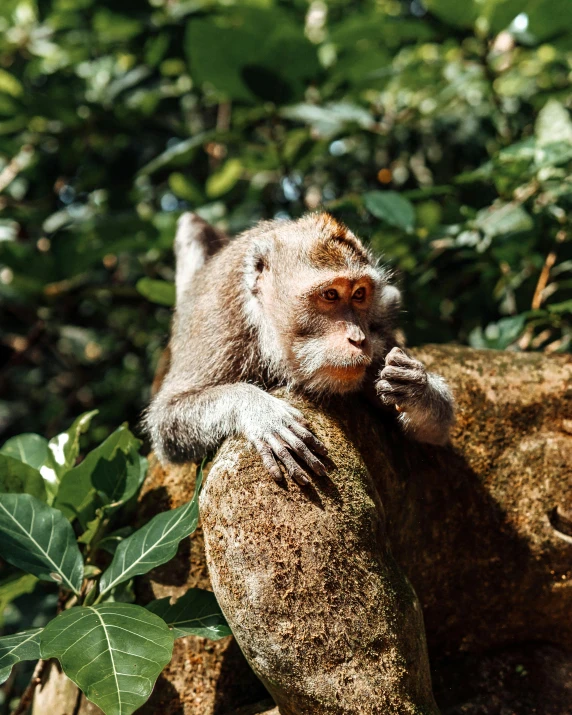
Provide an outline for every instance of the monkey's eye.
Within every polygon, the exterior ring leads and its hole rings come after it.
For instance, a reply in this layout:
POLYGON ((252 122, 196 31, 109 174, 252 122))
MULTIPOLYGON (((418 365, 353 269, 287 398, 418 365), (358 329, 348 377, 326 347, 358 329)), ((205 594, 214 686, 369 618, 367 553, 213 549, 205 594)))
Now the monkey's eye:
POLYGON ((359 287, 354 293, 352 297, 354 301, 361 302, 365 299, 366 295, 366 289, 363 287, 359 287))
POLYGON ((335 301, 339 298, 338 292, 334 289, 327 289, 323 294, 324 299, 328 301, 335 301))

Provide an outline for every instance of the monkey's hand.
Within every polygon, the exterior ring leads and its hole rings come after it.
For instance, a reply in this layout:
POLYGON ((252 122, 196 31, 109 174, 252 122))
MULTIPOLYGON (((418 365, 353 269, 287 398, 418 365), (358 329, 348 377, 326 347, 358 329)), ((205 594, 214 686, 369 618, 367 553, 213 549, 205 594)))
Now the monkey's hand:
POLYGON ((324 476, 328 473, 322 462, 315 456, 314 452, 323 456, 327 456, 327 448, 308 430, 308 425, 301 412, 284 401, 261 391, 254 404, 250 403, 247 410, 243 411, 241 417, 242 433, 255 447, 261 456, 264 466, 276 481, 282 481, 283 475, 277 461, 281 462, 287 474, 300 484, 307 484, 309 480, 304 471, 292 455, 292 452, 315 473, 324 476))
POLYGON ((385 358, 385 366, 381 371, 375 386, 379 398, 386 406, 394 406, 400 414, 399 420, 406 431, 420 441, 436 444, 445 444, 449 437, 449 429, 454 420, 453 398, 445 380, 439 376, 428 372, 421 362, 409 356, 398 347, 394 347, 385 358))

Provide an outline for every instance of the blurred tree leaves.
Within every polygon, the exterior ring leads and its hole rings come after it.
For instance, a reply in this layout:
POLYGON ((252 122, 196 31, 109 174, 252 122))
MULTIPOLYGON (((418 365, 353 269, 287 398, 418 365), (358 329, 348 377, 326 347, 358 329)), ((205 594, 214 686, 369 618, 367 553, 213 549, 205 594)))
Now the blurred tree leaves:
POLYGON ((3 438, 21 432, 55 435, 78 414, 98 407, 101 420, 83 437, 82 449, 107 437, 113 425, 127 420, 135 426, 147 401, 155 364, 166 342, 173 298, 172 240, 178 214, 193 209, 223 229, 238 232, 265 218, 294 216, 321 207, 334 212, 393 265, 404 288, 408 341, 458 341, 499 348, 569 351, 572 339, 572 252, 569 233, 572 210, 572 123, 571 119, 572 5, 568 0, 470 0, 294 2, 188 2, 184 1, 6 0, 0 6, 0 426, 3 438))
POLYGON ((245 4, 239 11, 226 12, 190 22, 187 29, 186 46, 192 75, 198 83, 209 83, 226 99, 240 100, 248 102, 268 101, 278 103, 288 103, 301 98, 308 80, 314 79, 320 69, 315 48, 304 35, 303 26, 290 14, 273 5, 256 7, 245 4))
POLYGON ((365 207, 376 217, 381 219, 388 225, 397 227, 407 232, 412 232, 415 220, 415 209, 408 199, 396 192, 392 191, 374 191, 364 194, 363 199, 365 207))

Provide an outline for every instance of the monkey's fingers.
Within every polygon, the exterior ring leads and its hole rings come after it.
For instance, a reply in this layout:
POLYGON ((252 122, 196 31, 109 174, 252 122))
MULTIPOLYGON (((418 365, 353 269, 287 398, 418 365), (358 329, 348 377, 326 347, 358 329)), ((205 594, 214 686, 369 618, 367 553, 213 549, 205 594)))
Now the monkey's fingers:
POLYGON ((304 462, 311 468, 314 473, 322 476, 326 476, 327 472, 325 467, 319 459, 313 454, 300 437, 296 435, 293 428, 282 428, 279 432, 280 437, 285 441, 293 452, 304 462))
POLYGON ((325 457, 328 457, 328 448, 319 440, 315 436, 308 428, 309 426, 307 422, 304 424, 300 424, 294 423, 289 425, 289 429, 293 432, 313 451, 325 457))
POLYGON ((390 365, 383 368, 380 374, 380 379, 403 383, 415 383, 421 385, 427 384, 427 373, 419 362, 420 367, 407 368, 390 365))
POLYGON ((376 388, 378 395, 383 402, 388 405, 403 405, 412 398, 412 392, 411 388, 404 384, 390 382, 386 380, 381 379, 376 383, 376 388))
POLYGON ((421 362, 409 356, 399 347, 395 347, 390 350, 385 359, 385 365, 393 365, 399 367, 407 367, 418 366, 423 367, 421 362))
POLYGON ((260 440, 253 441, 253 443, 259 454, 266 469, 277 482, 282 482, 285 478, 276 461, 269 445, 260 440))
POLYGON ((288 475, 294 479, 299 485, 305 485, 309 483, 309 479, 290 453, 286 443, 281 439, 274 435, 270 435, 266 440, 272 451, 283 465, 288 475))

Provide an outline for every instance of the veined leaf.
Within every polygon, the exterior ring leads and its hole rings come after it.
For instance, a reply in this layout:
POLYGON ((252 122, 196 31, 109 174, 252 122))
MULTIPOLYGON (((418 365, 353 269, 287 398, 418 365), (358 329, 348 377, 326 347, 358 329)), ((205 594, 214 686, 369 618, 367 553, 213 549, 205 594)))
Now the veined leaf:
POLYGON ((65 673, 85 694, 87 698, 100 707, 106 715, 130 715, 148 699, 158 675, 171 659, 174 639, 173 635, 164 621, 141 606, 124 603, 113 603, 87 607, 78 607, 62 612, 46 626, 41 637, 41 658, 58 658, 65 673))
POLYGON ((217 640, 232 633, 216 600, 214 593, 202 589, 192 588, 177 600, 171 604, 171 598, 167 597, 153 601, 146 606, 148 610, 159 616, 171 627, 176 638, 191 635, 217 640))
POLYGON ((70 470, 63 476, 54 505, 69 518, 77 516, 84 529, 96 515, 97 506, 106 502, 116 508, 123 504, 137 492, 145 476, 147 464, 145 459, 137 453, 141 444, 125 426, 121 426, 100 445, 89 453, 79 465, 70 470), (102 492, 105 500, 98 500, 97 489, 102 492))
POLYGON ((29 593, 33 591, 38 581, 36 577, 30 574, 24 574, 16 573, 0 582, 0 625, 3 621, 3 615, 6 608, 10 603, 20 596, 29 593))
POLYGON ((120 528, 113 532, 108 534, 98 542, 98 548, 102 549, 112 555, 114 554, 119 544, 133 533, 133 528, 129 526, 125 526, 120 528))
POLYGON ((112 562, 101 578, 100 591, 102 595, 123 581, 144 573, 168 561, 175 555, 180 541, 191 534, 196 528, 198 521, 198 495, 202 479, 202 471, 198 476, 194 495, 191 501, 173 510, 156 515, 143 527, 121 542, 116 549, 112 562))
POLYGON ((0 638, 0 684, 4 683, 10 675, 13 665, 21 661, 32 660, 38 660, 40 657, 40 650, 39 639, 43 629, 37 628, 23 631, 12 635, 6 636, 0 638))
POLYGON ((6 493, 21 494, 27 493, 32 495, 43 501, 47 499, 46 485, 39 471, 28 464, 4 453, 0 453, 0 492, 6 493))
POLYGON ((25 433, 14 437, 6 441, 0 450, 0 454, 6 455, 18 460, 38 470, 46 463, 49 454, 48 445, 48 441, 42 436, 32 433, 25 433))
POLYGON ((0 494, 0 552, 3 558, 13 565, 37 576, 41 579, 55 582, 77 594, 81 586, 83 575, 83 562, 72 527, 61 512, 26 494, 0 494))

